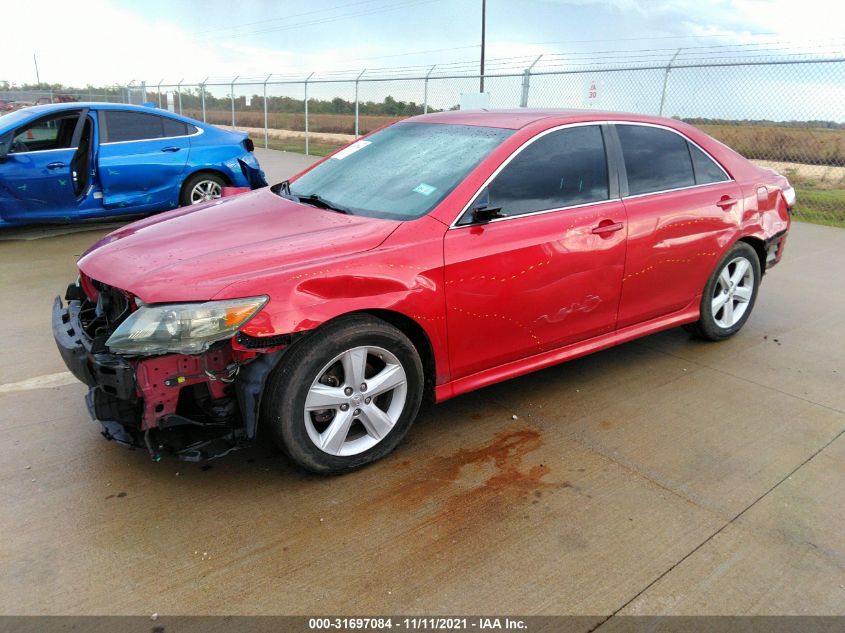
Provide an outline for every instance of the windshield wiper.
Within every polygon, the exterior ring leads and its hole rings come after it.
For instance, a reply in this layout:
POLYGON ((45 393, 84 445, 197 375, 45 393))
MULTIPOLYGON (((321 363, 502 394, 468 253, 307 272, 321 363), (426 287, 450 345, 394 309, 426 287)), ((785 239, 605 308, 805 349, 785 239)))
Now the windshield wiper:
POLYGON ((316 207, 334 211, 339 213, 352 215, 349 209, 336 204, 323 198, 317 194, 302 195, 292 194, 292 197, 301 203, 308 204, 316 207))
POLYGON ((290 185, 288 180, 285 180, 271 187, 271 191, 282 197, 290 199, 295 199, 290 190, 290 185))

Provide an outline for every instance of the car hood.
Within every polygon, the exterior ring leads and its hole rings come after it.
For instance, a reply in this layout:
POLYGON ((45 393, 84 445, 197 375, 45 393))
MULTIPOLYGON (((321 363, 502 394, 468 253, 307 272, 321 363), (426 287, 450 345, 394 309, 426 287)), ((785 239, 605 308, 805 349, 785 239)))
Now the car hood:
POLYGON ((127 291, 148 303, 209 300, 233 282, 276 272, 281 273, 376 248, 400 223, 396 221, 352 216, 297 203, 279 196, 266 188, 200 205, 179 209, 130 224, 106 236, 89 249, 79 261, 79 269, 90 278, 127 291))

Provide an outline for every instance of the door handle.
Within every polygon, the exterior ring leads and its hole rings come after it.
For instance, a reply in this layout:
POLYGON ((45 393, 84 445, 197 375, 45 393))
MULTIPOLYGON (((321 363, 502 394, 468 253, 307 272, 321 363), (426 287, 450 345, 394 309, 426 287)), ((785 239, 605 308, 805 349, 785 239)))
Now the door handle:
POLYGON ((623 223, 619 222, 614 223, 612 220, 604 220, 592 229, 592 233, 600 235, 607 238, 609 234, 620 230, 624 227, 623 223))
POLYGON ((175 152, 180 151, 181 147, 175 146, 169 146, 161 149, 162 152, 175 152))
POLYGON ((47 170, 48 169, 58 169, 63 168, 65 167, 65 163, 58 161, 57 162, 53 162, 46 165, 47 170))
POLYGON ((728 196, 723 196, 717 203, 716 201, 716 206, 720 207, 722 210, 726 210, 739 202, 737 200, 728 196))

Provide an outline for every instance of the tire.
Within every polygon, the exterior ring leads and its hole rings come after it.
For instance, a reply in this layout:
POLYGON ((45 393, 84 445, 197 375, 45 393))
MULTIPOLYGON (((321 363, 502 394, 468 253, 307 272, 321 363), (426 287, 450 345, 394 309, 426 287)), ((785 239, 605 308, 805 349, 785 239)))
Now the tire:
POLYGON ((754 306, 761 278, 761 269, 757 252, 746 242, 737 242, 723 257, 715 268, 705 287, 702 297, 700 309, 700 317, 698 321, 684 327, 696 337, 712 341, 723 340, 737 333, 749 318, 754 306))
POLYGON ((421 360, 412 342, 400 331, 382 320, 366 315, 356 315, 339 319, 296 343, 267 380, 262 401, 261 423, 268 426, 277 444, 293 461, 306 470, 321 474, 339 474, 356 469, 384 457, 398 445, 410 428, 418 414, 423 394, 424 377, 421 360))
POLYGON ((183 184, 180 195, 180 206, 189 206, 193 204, 198 204, 208 200, 220 198, 222 194, 222 188, 227 185, 226 180, 220 175, 210 172, 199 172, 189 177, 183 184))

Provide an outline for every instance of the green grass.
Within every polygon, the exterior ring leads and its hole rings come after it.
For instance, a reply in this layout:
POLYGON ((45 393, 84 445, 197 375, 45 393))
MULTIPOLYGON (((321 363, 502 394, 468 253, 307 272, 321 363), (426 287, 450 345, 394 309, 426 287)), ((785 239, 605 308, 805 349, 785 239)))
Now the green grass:
MULTIPOLYGON (((300 153, 305 154, 305 149, 304 139, 276 139, 270 138, 268 141, 269 149, 300 153)), ((316 142, 313 140, 309 139, 309 155, 320 157, 326 156, 342 146, 342 143, 335 144, 316 142)), ((263 141, 255 144, 263 148, 263 141)))
POLYGON ((795 187, 797 200, 795 208, 795 219, 818 224, 839 227, 845 227, 845 189, 816 189, 795 187))

